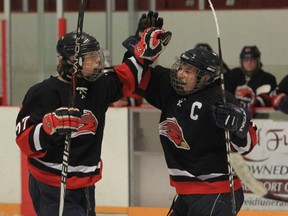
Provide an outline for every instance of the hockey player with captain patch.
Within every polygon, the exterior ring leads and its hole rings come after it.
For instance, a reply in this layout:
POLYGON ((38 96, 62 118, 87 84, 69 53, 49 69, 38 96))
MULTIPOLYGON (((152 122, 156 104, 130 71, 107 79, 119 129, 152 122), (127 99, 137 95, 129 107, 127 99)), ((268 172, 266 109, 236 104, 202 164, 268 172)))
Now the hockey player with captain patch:
MULTIPOLYGON (((250 152, 256 143, 256 128, 250 120, 250 113, 246 108, 242 108, 236 98, 226 90, 227 103, 223 104, 221 88, 216 80, 220 77, 220 63, 217 54, 206 49, 194 48, 183 52, 171 68, 159 66, 150 67, 140 83, 137 92, 142 96, 152 105, 161 111, 159 126, 160 139, 169 173, 171 186, 174 187, 178 196, 167 215, 174 216, 232 216, 231 205, 231 197, 227 164, 226 142, 224 129, 230 131, 231 141, 231 149, 245 155, 250 152)), ((234 174, 234 184, 237 213, 243 204, 244 198, 240 179, 234 174)), ((132 56, 138 53, 133 50, 134 39, 130 37, 123 44, 132 56)))

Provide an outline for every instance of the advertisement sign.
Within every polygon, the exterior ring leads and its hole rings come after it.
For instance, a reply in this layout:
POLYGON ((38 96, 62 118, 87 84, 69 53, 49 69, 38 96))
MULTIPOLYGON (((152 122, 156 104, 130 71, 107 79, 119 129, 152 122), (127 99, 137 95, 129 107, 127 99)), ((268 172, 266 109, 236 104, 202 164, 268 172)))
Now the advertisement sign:
MULTIPOLYGON (((257 179, 271 192, 280 196, 288 197, 288 122, 282 121, 276 121, 269 119, 262 120, 258 119, 254 121, 257 126, 258 143, 252 151, 252 152, 245 156, 245 160, 251 172, 254 176, 257 179)), ((266 199, 262 199, 255 195, 244 185, 245 199, 242 209, 257 210, 288 210, 288 203, 266 199)))

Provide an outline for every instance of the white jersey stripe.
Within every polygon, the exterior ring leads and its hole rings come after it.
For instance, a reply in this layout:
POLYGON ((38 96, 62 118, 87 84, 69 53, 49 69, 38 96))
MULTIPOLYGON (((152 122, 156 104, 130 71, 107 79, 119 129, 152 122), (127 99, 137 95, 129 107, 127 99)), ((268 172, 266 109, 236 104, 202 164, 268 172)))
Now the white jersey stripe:
MULTIPOLYGON (((86 166, 82 165, 78 166, 73 166, 69 165, 68 168, 68 173, 71 172, 77 172, 86 173, 93 172, 101 167, 101 163, 99 162, 97 166, 86 166)), ((61 171, 62 169, 62 164, 53 163, 45 162, 39 159, 35 158, 33 158, 37 161, 46 166, 50 168, 56 169, 61 171)))
POLYGON ((42 126, 42 123, 38 124, 35 128, 35 130, 33 136, 34 146, 36 150, 37 151, 43 150, 42 149, 42 148, 40 144, 40 130, 42 126))

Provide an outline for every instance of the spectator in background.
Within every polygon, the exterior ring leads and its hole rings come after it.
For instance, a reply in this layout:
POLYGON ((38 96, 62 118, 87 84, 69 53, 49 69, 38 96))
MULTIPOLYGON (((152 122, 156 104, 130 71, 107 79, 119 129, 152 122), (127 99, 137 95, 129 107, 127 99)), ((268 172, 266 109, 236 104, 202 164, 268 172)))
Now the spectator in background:
MULTIPOLYGON (((193 48, 200 48, 205 49, 209 51, 213 52, 213 50, 209 44, 207 43, 199 43, 193 48)), ((226 75, 230 70, 230 69, 227 64, 223 61, 223 74, 226 75)))
MULTIPOLYGON (((134 94, 133 94, 128 97, 124 97, 115 102, 111 103, 111 105, 109 106, 116 107, 135 106, 141 106, 143 102, 143 98, 141 96, 134 94)), ((112 66, 112 59, 110 53, 107 49, 102 49, 104 56, 105 59, 104 64, 105 68, 113 67, 112 66)))
POLYGON ((272 104, 275 110, 278 110, 284 113, 288 114, 288 75, 286 75, 281 81, 274 91, 270 94, 272 100, 272 104))
POLYGON ((271 107, 271 102, 268 95, 270 93, 275 89, 277 85, 275 76, 268 72, 266 72, 262 69, 261 54, 257 46, 253 45, 254 46, 244 46, 240 54, 240 67, 235 68, 230 71, 225 77, 225 88, 234 94, 236 98, 240 101, 241 105, 248 108, 253 117, 255 107, 271 107))

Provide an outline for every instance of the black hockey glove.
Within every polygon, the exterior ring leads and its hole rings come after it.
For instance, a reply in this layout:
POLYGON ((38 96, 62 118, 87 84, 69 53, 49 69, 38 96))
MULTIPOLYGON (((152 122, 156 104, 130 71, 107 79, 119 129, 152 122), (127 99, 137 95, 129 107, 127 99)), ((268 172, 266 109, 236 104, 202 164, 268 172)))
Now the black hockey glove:
POLYGON ((245 138, 249 129, 250 119, 251 119, 250 114, 248 110, 239 106, 229 103, 224 104, 222 103, 217 103, 212 106, 212 113, 215 120, 217 126, 224 129, 228 130, 238 137, 241 138, 245 138))
POLYGON ((145 29, 152 27, 162 28, 164 23, 164 21, 162 17, 157 17, 159 16, 158 12, 149 11, 146 15, 146 13, 143 13, 141 17, 139 18, 138 25, 135 35, 140 37, 139 33, 144 32, 145 29))
POLYGON ((128 50, 136 59, 141 65, 147 65, 151 64, 155 61, 157 60, 157 59, 164 50, 171 40, 172 34, 170 31, 165 32, 163 29, 152 27, 154 28, 149 28, 144 31, 141 37, 140 41, 134 40, 135 38, 134 37, 126 39, 123 43, 123 44, 128 50))
POLYGON ((43 125, 43 129, 47 134, 52 135, 55 133, 57 133, 61 135, 66 135, 72 132, 74 132, 78 130, 79 125, 81 117, 81 112, 76 108, 61 107, 61 108, 56 109, 54 112, 48 113, 43 117, 42 121, 43 125))

